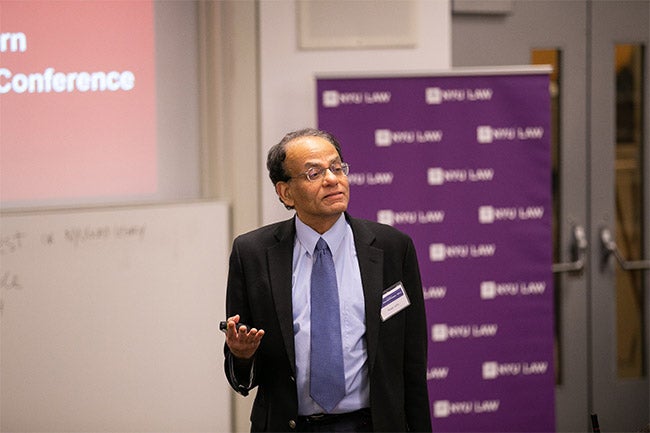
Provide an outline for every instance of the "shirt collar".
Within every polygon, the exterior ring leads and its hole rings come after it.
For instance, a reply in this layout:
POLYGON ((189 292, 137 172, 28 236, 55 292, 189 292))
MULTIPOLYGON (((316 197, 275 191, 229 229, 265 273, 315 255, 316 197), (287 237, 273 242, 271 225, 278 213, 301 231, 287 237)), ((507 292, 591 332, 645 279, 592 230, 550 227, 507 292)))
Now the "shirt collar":
POLYGON ((296 232, 296 237, 298 241, 307 251, 311 256, 320 237, 324 238, 328 245, 333 255, 334 255, 342 243, 342 241, 346 233, 347 222, 343 213, 336 222, 328 231, 321 235, 303 222, 296 216, 295 220, 296 232))

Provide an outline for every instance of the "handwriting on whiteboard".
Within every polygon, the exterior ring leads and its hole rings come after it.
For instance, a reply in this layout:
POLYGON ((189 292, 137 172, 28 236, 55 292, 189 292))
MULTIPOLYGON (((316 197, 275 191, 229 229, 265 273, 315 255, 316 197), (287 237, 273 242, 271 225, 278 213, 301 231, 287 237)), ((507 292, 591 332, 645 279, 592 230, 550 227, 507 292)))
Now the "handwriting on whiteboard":
MULTIPOLYGON (((30 234, 20 230, 0 233, 0 257, 7 259, 11 257, 19 260, 20 251, 37 248, 52 248, 56 245, 70 245, 75 248, 81 247, 86 244, 113 241, 144 241, 146 234, 146 224, 118 224, 116 225, 91 225, 66 227, 56 232, 48 231, 34 234, 30 234)), ((4 308, 5 293, 23 289, 20 276, 15 270, 11 269, 11 265, 6 265, 7 260, 1 260, 0 265, 0 313, 4 308)))
MULTIPOLYGON (((144 240, 146 233, 146 224, 130 224, 128 225, 113 225, 85 226, 81 227, 73 226, 62 229, 61 233, 46 232, 36 236, 40 243, 47 246, 52 246, 63 241, 77 247, 85 243, 109 240, 144 240)), ((0 256, 10 255, 19 251, 27 246, 33 237, 24 232, 18 231, 8 233, 0 233, 0 256)))

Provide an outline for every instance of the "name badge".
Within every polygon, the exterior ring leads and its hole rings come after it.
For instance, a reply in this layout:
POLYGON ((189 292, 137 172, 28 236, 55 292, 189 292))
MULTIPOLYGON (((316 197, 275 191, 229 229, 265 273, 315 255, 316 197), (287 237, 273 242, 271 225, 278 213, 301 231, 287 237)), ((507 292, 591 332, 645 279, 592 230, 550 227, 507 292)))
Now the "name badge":
POLYGON ((410 305, 410 301, 401 281, 400 281, 384 291, 382 295, 381 317, 382 321, 385 321, 410 305))

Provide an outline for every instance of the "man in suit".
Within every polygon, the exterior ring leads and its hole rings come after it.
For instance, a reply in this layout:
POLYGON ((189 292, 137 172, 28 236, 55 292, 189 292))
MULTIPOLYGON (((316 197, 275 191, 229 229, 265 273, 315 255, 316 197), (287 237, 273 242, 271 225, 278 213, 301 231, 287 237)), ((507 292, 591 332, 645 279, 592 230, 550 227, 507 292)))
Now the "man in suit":
POLYGON ((343 160, 339 143, 331 134, 314 128, 288 133, 268 154, 267 166, 279 200, 289 209, 295 209, 295 216, 289 220, 269 225, 240 236, 234 241, 230 258, 226 301, 227 321, 225 352, 225 372, 231 387, 245 396, 252 387, 258 387, 251 415, 251 431, 431 431, 426 375, 427 363, 427 330, 421 281, 413 242, 408 236, 389 226, 354 218, 346 213, 349 199, 348 166, 343 160), (317 250, 322 238, 335 269, 334 300, 326 304, 336 306, 334 313, 327 313, 326 319, 312 319, 318 307, 311 303, 324 291, 313 278, 317 272, 317 250), (316 375, 326 370, 326 388, 343 388, 331 403, 323 403, 316 390, 316 375), (335 336, 333 349, 327 348, 325 355, 311 356, 312 351, 325 344, 311 338, 335 336), (331 353, 342 354, 343 360, 322 362, 331 353), (328 323, 333 315, 335 326, 328 323))

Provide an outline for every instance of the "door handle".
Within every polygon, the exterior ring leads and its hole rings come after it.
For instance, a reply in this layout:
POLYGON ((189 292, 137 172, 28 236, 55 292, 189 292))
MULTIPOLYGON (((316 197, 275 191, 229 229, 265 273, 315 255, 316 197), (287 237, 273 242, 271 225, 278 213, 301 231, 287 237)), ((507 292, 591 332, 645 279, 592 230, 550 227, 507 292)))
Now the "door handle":
POLYGON ((602 228, 600 234, 601 243, 603 251, 603 261, 607 260, 610 255, 614 255, 621 268, 627 271, 634 270, 645 270, 650 269, 650 260, 627 260, 622 256, 612 235, 610 230, 606 228, 602 228))
POLYGON ((573 228, 573 242, 571 250, 573 262, 556 263, 552 264, 552 273, 574 272, 578 272, 582 271, 585 265, 585 259, 587 246, 588 244, 584 228, 580 225, 575 225, 573 228))

